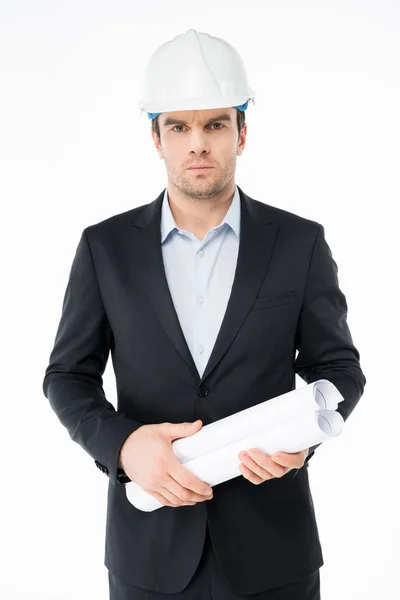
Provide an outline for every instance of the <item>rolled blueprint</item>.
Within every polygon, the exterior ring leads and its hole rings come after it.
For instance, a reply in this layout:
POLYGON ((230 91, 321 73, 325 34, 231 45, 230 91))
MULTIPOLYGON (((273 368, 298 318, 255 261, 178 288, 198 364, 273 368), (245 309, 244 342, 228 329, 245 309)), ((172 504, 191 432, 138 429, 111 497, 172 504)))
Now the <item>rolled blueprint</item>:
MULTIPOLYGON (((191 436, 174 441, 171 446, 174 453, 183 465, 197 477, 211 486, 227 481, 242 474, 238 467, 242 463, 238 457, 239 452, 256 447, 270 455, 280 451, 294 453, 326 441, 340 434, 343 429, 344 421, 341 415, 335 411, 339 402, 343 401, 343 397, 334 385, 329 380, 322 379, 268 400, 205 426, 198 432, 191 436)), ((143 511, 152 511, 165 506, 133 481, 125 484, 127 498, 137 508, 143 511)))

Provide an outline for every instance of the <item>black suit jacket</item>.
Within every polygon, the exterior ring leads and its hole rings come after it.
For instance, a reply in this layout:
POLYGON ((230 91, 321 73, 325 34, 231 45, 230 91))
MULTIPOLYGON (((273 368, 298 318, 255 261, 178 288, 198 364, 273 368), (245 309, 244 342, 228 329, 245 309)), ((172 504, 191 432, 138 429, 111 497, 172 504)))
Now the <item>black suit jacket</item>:
POLYGON ((184 337, 168 287, 163 264, 160 237, 161 207, 164 191, 153 201, 83 229, 71 269, 54 346, 43 382, 43 392, 72 439, 83 447, 109 477, 105 549, 105 566, 128 583, 157 592, 176 593, 184 588, 191 578, 201 557, 207 518, 217 557, 231 586, 239 593, 250 594, 292 582, 313 572, 324 564, 309 484, 308 459, 303 467, 256 485, 241 475, 214 487, 214 499, 191 506, 164 507, 152 512, 139 511, 127 500, 118 465, 120 447, 128 435, 144 424, 201 420, 207 424, 294 389, 296 372, 308 383, 324 377, 334 383, 345 399, 337 408, 346 421, 362 395, 366 381, 346 320, 346 300, 338 285, 337 268, 325 239, 323 225, 248 197, 239 187, 241 206, 241 236, 235 277, 223 322, 204 374, 200 377, 184 337), (118 410, 106 399, 102 379, 110 349, 117 383, 118 410))

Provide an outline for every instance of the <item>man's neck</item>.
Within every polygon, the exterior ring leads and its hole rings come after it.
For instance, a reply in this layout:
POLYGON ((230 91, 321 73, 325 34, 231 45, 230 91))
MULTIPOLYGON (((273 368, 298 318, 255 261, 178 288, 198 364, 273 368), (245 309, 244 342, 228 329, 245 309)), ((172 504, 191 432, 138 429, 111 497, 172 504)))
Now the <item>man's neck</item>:
POLYGON ((174 189, 171 192, 169 186, 167 190, 169 205, 173 216, 178 228, 194 233, 198 239, 202 240, 210 229, 219 225, 226 215, 233 200, 236 185, 234 182, 232 186, 230 185, 228 190, 225 188, 220 196, 206 199, 195 199, 175 193, 174 189))

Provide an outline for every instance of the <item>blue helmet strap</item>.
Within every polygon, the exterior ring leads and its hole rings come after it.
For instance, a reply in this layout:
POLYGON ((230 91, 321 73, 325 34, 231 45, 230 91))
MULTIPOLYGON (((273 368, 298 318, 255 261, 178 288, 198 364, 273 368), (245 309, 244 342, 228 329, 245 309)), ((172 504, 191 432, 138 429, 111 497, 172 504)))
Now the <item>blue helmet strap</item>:
MULTIPOLYGON (((249 100, 248 99, 245 103, 239 106, 238 106, 233 107, 244 112, 247 108, 249 100)), ((148 112, 147 114, 149 119, 153 119, 157 117, 157 116, 162 113, 152 113, 148 112)))

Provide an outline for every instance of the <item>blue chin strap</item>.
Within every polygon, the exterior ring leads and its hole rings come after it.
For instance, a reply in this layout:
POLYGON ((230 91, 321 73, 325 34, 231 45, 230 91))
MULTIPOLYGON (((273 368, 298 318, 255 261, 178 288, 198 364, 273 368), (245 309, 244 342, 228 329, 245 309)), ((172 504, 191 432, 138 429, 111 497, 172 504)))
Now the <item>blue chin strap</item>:
MULTIPOLYGON (((238 106, 233 107, 239 109, 237 110, 245 111, 247 108, 249 100, 248 99, 245 103, 239 106, 238 106)), ((162 113, 152 113, 148 112, 147 114, 149 119, 153 119, 157 117, 157 116, 162 113)))

